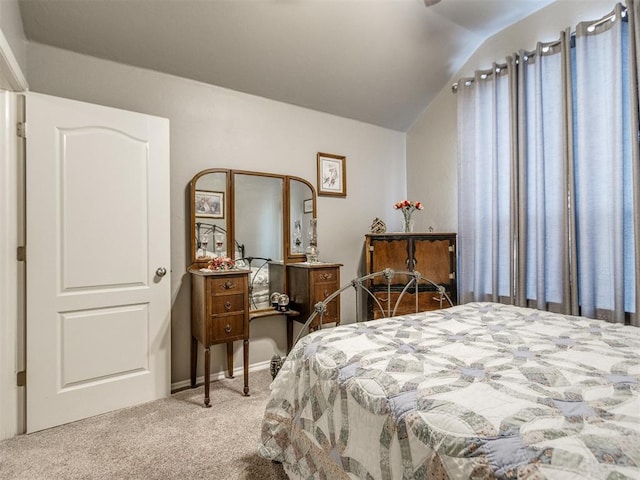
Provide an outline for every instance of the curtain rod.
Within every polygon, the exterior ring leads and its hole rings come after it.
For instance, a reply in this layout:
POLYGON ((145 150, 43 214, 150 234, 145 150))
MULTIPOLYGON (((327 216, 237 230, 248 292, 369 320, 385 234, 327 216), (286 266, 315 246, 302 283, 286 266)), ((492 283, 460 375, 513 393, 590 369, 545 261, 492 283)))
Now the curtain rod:
MULTIPOLYGON (((615 20, 616 16, 616 12, 615 11, 599 20, 592 22, 587 29, 590 33, 597 27, 606 23, 606 22, 615 20)), ((560 39, 544 44, 547 49, 555 46, 559 44, 560 39)), ((453 94, 457 93, 458 87, 458 82, 456 82, 451 85, 451 90, 453 94)), ((624 20, 627 16, 627 7, 622 6, 621 16, 624 20)), ((570 33, 571 37, 575 37, 576 31, 570 33)), ((474 79, 471 78, 466 82, 473 83, 474 79)), ((495 72, 491 71, 485 75, 491 75, 495 72)), ((528 54, 531 56, 535 54, 535 52, 528 54)), ((518 63, 518 60, 515 61, 518 63)))

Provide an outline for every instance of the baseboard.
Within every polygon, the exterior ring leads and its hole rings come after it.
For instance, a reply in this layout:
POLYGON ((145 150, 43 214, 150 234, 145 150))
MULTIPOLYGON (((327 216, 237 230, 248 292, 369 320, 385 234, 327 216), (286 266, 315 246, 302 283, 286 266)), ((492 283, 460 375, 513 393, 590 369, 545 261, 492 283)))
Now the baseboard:
MULTIPOLYGON (((269 360, 258 363, 249 365, 249 372, 254 372, 264 370, 270 368, 270 360, 269 360)), ((171 384, 171 393, 190 387, 191 385, 190 380, 183 380, 185 381, 176 382, 171 384)), ((210 376, 211 381, 221 380, 222 379, 227 378, 226 371, 221 371, 217 372, 212 372, 210 376)), ((233 372, 234 377, 242 375, 244 371, 243 367, 241 366, 235 368, 233 372)), ((200 385, 204 383, 204 376, 200 376, 196 378, 196 384, 200 385)))

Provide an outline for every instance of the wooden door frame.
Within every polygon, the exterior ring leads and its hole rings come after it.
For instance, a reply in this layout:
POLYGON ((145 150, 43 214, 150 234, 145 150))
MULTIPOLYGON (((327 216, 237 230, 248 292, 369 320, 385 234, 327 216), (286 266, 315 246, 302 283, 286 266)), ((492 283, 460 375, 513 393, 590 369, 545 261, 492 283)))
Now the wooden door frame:
POLYGON ((24 263, 18 262, 16 255, 17 247, 24 239, 24 220, 21 215, 24 211, 22 171, 23 143, 16 133, 16 122, 24 120, 20 107, 23 103, 22 96, 11 92, 23 92, 28 90, 28 84, 4 34, 0 31, 0 144, 0 204, 2 205, 0 213, 0 439, 9 438, 24 432, 25 389, 17 386, 16 373, 24 368, 24 263))

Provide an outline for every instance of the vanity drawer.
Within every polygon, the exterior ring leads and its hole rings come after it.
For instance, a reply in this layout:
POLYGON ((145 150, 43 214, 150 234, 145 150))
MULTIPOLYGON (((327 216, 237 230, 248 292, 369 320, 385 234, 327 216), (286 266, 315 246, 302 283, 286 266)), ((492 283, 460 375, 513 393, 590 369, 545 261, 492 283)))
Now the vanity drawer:
POLYGON ((213 316, 209 318, 208 332, 210 336, 208 343, 218 342, 235 338, 242 338, 244 334, 244 319, 245 315, 242 312, 241 314, 231 315, 213 316))
POLYGON ((244 277, 229 277, 215 278, 211 277, 208 278, 211 295, 223 295, 240 293, 241 295, 244 291, 244 277))
POLYGON ((338 288, 337 283, 337 269, 333 268, 327 269, 317 269, 312 271, 312 282, 316 284, 323 283, 331 283, 335 285, 334 291, 338 288))
POLYGON ((312 302, 314 306, 318 302, 323 301, 331 294, 338 290, 337 285, 333 284, 316 284, 314 287, 313 299, 312 302))
MULTIPOLYGON (((339 324, 339 317, 338 313, 339 309, 339 303, 337 299, 333 299, 327 306, 327 310, 323 316, 322 321, 323 325, 334 323, 339 324)), ((318 314, 314 319, 309 326, 312 330, 318 328, 320 321, 320 315, 318 314)))
MULTIPOLYGON (((314 294, 313 305, 324 300, 338 289, 337 285, 329 284, 321 284, 314 287, 314 294)), ((339 312, 339 296, 331 301, 327 306, 327 311, 323 317, 323 324, 337 322, 339 321, 338 310, 339 312)), ((314 319, 311 326, 312 328, 318 325, 318 319, 314 319)))
POLYGON ((211 303, 211 313, 216 314, 238 312, 242 312, 245 308, 245 295, 242 293, 235 294, 212 296, 208 299, 211 303))

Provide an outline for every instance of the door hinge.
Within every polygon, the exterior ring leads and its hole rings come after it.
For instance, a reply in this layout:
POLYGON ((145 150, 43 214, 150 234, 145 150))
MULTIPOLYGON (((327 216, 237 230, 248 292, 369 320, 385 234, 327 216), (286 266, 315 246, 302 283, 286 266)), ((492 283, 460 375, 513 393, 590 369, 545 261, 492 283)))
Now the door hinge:
POLYGON ((24 371, 21 371, 17 372, 17 385, 18 387, 22 387, 26 386, 26 371, 22 370, 24 371))
POLYGON ((17 122, 17 128, 16 132, 18 137, 22 138, 26 138, 26 131, 27 127, 26 122, 17 122))
POLYGON ((17 247, 17 260, 22 262, 25 261, 26 261, 26 247, 22 246, 18 246, 20 247, 17 247))
POLYGON ((455 273, 455 272, 451 273, 450 272, 449 277, 450 279, 454 280, 456 276, 455 273))
POLYGON ((374 246, 370 245, 372 246, 369 246, 369 251, 372 252, 374 251, 374 246))
POLYGON ((453 245, 449 245, 449 247, 448 247, 450 252, 454 252, 455 250, 454 246, 453 245))

